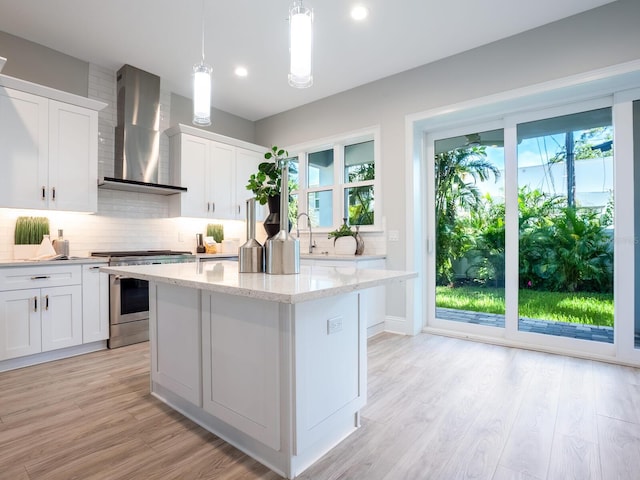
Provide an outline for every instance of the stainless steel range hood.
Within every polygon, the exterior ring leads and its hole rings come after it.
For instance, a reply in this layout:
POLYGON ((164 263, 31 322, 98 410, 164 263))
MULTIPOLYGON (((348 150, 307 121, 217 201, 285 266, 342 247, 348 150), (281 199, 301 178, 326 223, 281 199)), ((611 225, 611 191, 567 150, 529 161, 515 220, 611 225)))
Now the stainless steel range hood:
POLYGON ((98 185, 103 188, 167 195, 186 192, 186 187, 158 184, 160 100, 160 77, 128 65, 124 65, 117 73, 117 125, 115 129, 115 143, 114 176, 101 179, 98 185))

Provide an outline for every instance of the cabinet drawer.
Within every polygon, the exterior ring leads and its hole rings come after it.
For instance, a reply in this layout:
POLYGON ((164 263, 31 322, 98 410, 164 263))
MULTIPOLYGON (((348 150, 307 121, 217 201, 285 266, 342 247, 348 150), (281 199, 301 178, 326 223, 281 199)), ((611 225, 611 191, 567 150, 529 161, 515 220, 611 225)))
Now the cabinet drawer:
POLYGON ((20 267, 0 268, 0 290, 4 291, 8 290, 12 290, 81 284, 81 265, 67 265, 63 266, 52 266, 20 267))

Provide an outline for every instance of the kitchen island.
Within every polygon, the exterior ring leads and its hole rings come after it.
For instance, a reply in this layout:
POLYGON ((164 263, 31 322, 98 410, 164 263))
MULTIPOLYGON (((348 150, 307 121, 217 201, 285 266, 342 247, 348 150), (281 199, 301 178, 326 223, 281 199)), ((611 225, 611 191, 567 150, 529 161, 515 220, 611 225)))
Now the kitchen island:
POLYGON ((361 290, 415 277, 416 273, 331 267, 302 266, 298 275, 239 274, 237 262, 195 263, 107 267, 102 271, 149 281, 151 364, 151 393, 184 415, 285 477, 293 479, 359 426, 359 412, 366 402, 366 324, 367 306, 361 300, 361 290))

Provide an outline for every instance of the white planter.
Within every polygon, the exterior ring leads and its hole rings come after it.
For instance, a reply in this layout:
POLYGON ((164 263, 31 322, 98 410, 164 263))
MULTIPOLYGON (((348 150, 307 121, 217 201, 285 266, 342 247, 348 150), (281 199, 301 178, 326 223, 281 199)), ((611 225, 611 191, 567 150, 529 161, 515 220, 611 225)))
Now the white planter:
POLYGON ((30 259, 35 258, 39 249, 40 245, 36 244, 37 245, 13 245, 13 258, 16 260, 26 260, 30 259))
POLYGON ((352 236, 344 236, 342 237, 336 237, 334 244, 334 254, 339 255, 355 255, 357 244, 356 239, 352 236))

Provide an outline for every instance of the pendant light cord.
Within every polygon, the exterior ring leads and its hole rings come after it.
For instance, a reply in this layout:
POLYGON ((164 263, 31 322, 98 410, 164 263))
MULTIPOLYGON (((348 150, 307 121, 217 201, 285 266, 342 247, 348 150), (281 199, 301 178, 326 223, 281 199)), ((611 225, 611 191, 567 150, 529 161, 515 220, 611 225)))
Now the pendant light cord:
POLYGON ((205 36, 204 31, 205 27, 204 8, 204 0, 202 0, 202 9, 201 13, 202 27, 202 63, 204 64, 205 55, 205 51, 204 47, 205 43, 205 36))

